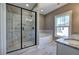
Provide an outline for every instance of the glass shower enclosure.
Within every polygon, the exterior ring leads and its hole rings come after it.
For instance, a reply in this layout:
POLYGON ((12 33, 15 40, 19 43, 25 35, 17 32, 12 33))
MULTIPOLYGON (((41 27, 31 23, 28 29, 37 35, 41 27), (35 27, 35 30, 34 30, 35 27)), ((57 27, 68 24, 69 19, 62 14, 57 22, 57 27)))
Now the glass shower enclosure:
POLYGON ((6 43, 7 47, 6 45, 7 52, 10 52, 21 49, 31 46, 36 45, 36 12, 29 10, 19 7, 18 7, 14 5, 8 4, 6 4, 6 43))

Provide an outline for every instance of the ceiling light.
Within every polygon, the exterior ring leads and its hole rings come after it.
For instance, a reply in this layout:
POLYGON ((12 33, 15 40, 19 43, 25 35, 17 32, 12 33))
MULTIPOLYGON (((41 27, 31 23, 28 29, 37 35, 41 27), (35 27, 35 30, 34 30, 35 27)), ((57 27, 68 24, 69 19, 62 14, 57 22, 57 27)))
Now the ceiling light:
POLYGON ((42 13, 44 10, 41 10, 42 13))
POLYGON ((27 8, 29 5, 30 4, 26 4, 27 8))

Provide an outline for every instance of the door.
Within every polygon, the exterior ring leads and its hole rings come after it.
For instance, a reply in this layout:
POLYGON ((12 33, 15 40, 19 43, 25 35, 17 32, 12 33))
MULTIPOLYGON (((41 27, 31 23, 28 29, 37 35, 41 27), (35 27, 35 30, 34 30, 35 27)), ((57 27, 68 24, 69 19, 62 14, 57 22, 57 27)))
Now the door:
POLYGON ((27 10, 22 9, 22 48, 24 48, 30 46, 35 45, 35 13, 27 10))
POLYGON ((8 5, 7 3, 6 8, 7 8, 6 11, 6 39, 7 37, 6 42, 7 52, 8 52, 22 48, 21 47, 21 9, 11 5, 8 5))
POLYGON ((20 49, 30 46, 35 45, 36 42, 35 37, 36 33, 35 35, 35 28, 36 30, 35 26, 35 22, 36 24, 35 19, 36 19, 35 14, 36 16, 35 12, 29 11, 23 8, 17 7, 13 5, 9 4, 6 4, 6 9, 7 7, 6 12, 6 48, 7 52, 10 52, 20 49))

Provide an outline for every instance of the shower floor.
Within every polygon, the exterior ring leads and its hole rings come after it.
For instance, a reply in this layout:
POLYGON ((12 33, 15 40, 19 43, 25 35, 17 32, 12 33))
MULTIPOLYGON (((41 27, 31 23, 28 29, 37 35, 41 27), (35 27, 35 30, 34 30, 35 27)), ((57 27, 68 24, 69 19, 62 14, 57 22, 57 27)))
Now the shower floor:
POLYGON ((35 45, 35 41, 34 43, 31 41, 26 41, 28 42, 23 42, 23 48, 26 47, 30 46, 35 45))
MULTIPOLYGON (((23 48, 34 45, 36 44, 31 41, 26 41, 28 42, 23 42, 22 46, 23 48)), ((14 51, 14 48, 16 50, 21 48, 21 46, 18 42, 18 44, 16 44, 16 46, 8 48, 7 51, 7 52, 14 51)))

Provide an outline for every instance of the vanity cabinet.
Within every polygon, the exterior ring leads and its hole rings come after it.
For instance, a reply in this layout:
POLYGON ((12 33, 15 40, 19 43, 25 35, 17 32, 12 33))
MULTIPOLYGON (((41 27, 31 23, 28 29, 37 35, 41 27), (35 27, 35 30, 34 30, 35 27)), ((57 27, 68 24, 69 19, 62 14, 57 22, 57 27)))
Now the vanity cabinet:
POLYGON ((60 43, 57 43, 57 55, 79 55, 79 49, 77 49, 73 47, 68 46, 60 43))

